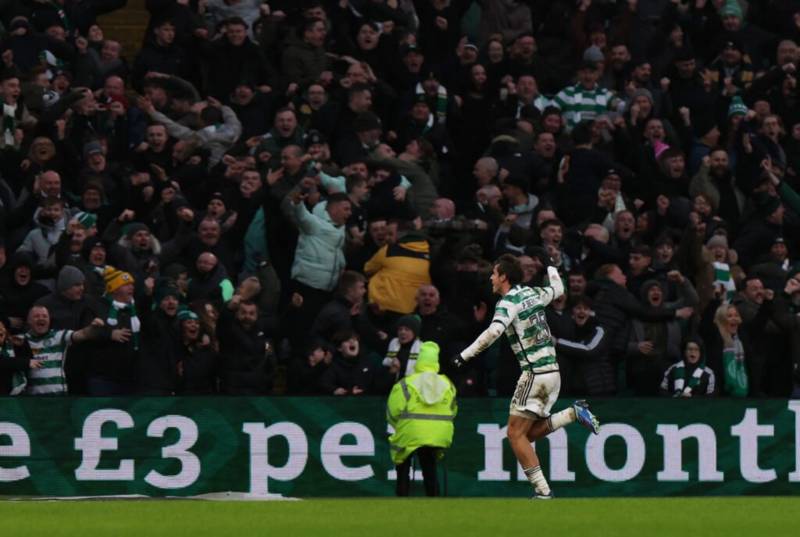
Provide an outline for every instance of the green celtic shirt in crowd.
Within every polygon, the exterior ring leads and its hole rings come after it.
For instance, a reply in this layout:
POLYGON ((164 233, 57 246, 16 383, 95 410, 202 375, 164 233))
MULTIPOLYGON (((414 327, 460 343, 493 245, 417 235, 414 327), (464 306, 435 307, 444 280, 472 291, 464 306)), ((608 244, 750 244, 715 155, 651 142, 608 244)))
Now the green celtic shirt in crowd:
POLYGON ((44 395, 67 394, 67 387, 64 369, 64 359, 66 351, 72 340, 73 330, 51 330, 46 334, 40 337, 30 333, 26 334, 26 339, 31 350, 33 359, 41 362, 41 367, 28 370, 28 381, 26 393, 30 395, 44 395))

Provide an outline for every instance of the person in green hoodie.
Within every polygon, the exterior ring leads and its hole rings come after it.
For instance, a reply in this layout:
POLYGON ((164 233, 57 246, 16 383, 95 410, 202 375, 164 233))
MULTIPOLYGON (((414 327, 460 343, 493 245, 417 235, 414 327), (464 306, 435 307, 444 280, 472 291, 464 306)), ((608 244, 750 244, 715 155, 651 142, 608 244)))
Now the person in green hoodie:
POLYGON ((397 470, 396 496, 408 496, 410 491, 410 473, 412 458, 416 455, 422 468, 426 496, 439 496, 438 480, 436 474, 437 460, 442 458, 445 450, 451 446, 454 432, 454 420, 457 413, 456 389, 451 381, 444 375, 439 374, 439 346, 434 342, 429 341, 422 343, 413 374, 403 378, 393 386, 387 405, 387 421, 395 430, 389 439, 392 459, 397 470))

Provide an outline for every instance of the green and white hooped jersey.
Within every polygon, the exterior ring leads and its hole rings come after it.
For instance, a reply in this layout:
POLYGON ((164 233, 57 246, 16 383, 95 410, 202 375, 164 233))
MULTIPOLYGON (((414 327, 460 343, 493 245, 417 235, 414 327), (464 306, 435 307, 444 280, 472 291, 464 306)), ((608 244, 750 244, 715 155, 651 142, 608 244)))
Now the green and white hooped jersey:
POLYGON ((27 372, 28 380, 26 394, 31 395, 44 395, 67 394, 67 387, 64 369, 66 351, 72 341, 73 330, 50 330, 46 335, 39 337, 28 332, 26 339, 31 350, 33 359, 41 362, 41 367, 37 369, 32 368, 27 372))
POLYGON ((516 285, 498 301, 492 323, 499 323, 503 325, 512 350, 522 369, 537 372, 557 369, 556 354, 547 322, 545 308, 556 297, 556 291, 551 287, 531 287, 516 285))

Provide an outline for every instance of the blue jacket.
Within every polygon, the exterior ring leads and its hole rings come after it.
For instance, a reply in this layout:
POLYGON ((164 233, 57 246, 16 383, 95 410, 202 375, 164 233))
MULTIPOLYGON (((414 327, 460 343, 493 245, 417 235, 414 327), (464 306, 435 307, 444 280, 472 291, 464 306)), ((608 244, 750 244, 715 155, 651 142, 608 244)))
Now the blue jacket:
POLYGON ((345 257, 343 251, 345 240, 345 226, 336 226, 331 220, 326 208, 326 203, 320 203, 315 206, 311 214, 303 202, 296 205, 291 204, 291 209, 294 220, 299 230, 299 236, 290 277, 313 288, 325 291, 330 291, 334 290, 345 267, 345 257))

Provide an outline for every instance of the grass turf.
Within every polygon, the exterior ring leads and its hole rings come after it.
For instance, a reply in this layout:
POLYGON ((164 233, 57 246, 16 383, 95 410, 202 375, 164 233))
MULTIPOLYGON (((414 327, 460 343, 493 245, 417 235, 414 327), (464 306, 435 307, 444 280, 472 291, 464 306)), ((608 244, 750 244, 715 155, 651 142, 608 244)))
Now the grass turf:
POLYGON ((31 535, 92 537, 96 536, 176 537, 189 534, 193 537, 222 536, 242 537, 246 535, 299 537, 308 535, 343 536, 464 537, 468 536, 495 537, 514 534, 537 534, 549 537, 565 535, 593 537, 599 535, 628 536, 693 535, 731 537, 738 535, 761 537, 797 536, 800 526, 800 498, 740 497, 736 498, 660 498, 560 499, 534 502, 521 499, 365 499, 309 500, 297 502, 221 502, 162 500, 71 501, 67 502, 31 501, 0 502, 0 527, 2 536, 31 535))

